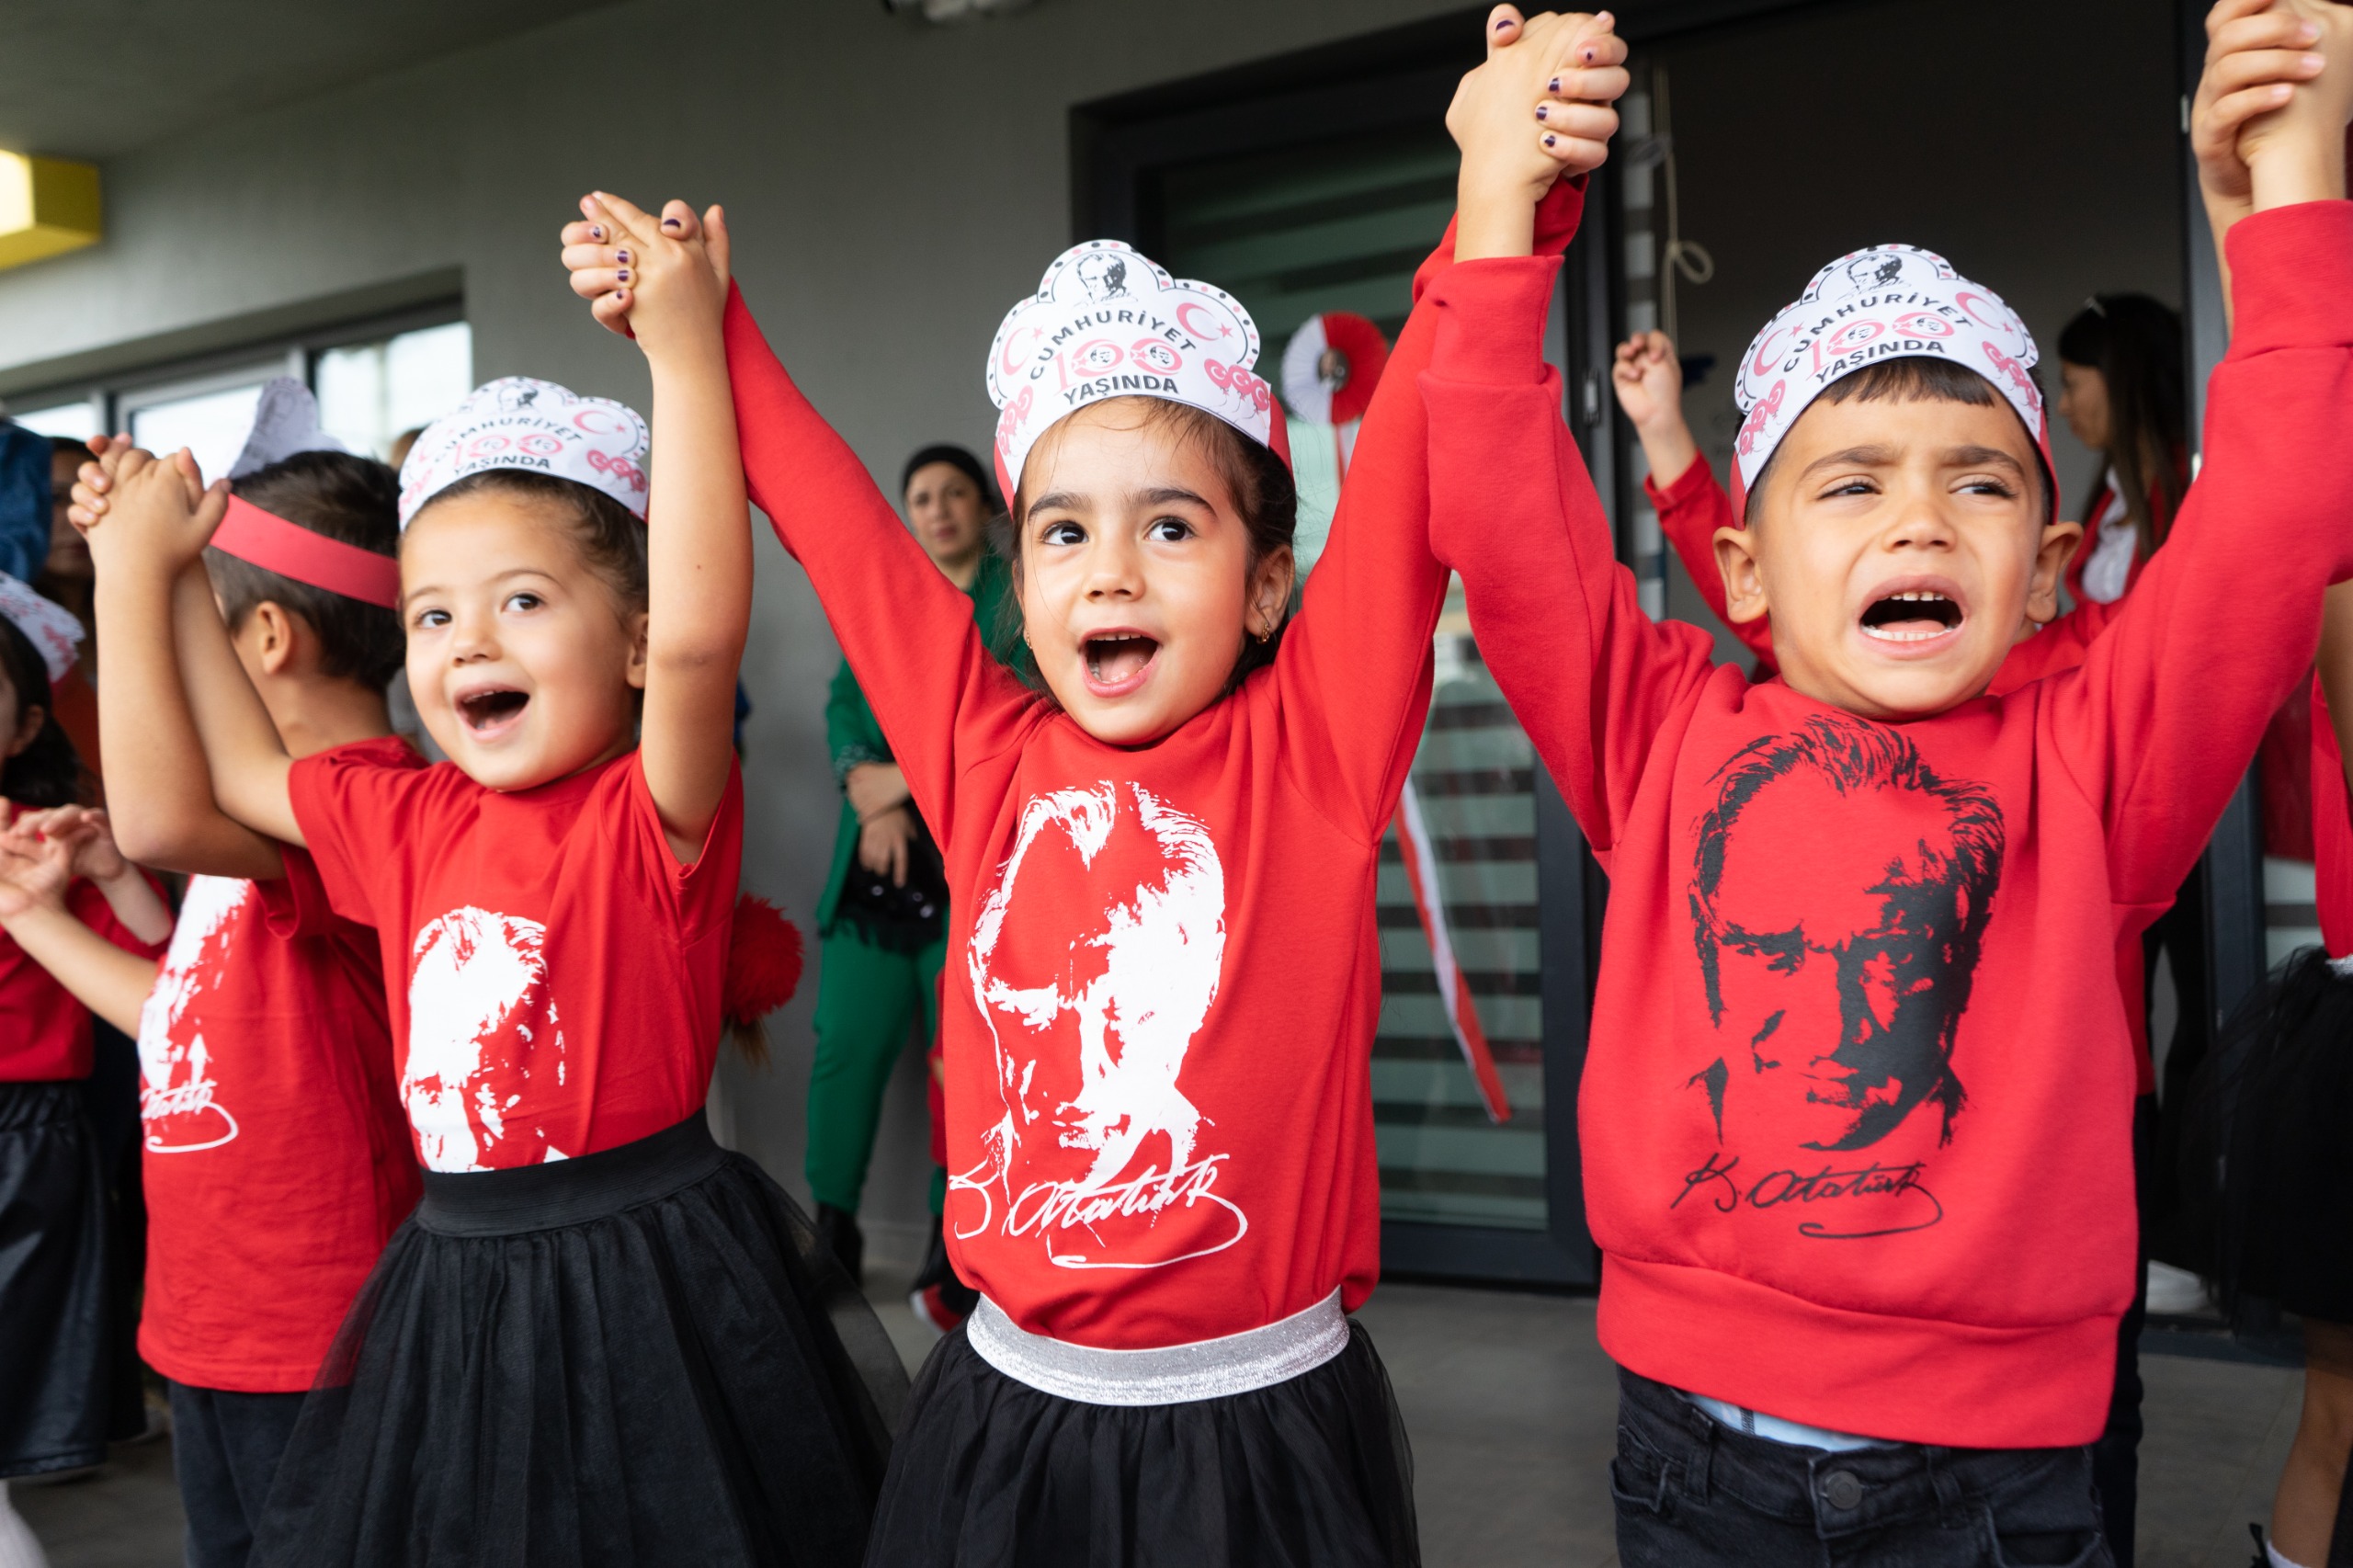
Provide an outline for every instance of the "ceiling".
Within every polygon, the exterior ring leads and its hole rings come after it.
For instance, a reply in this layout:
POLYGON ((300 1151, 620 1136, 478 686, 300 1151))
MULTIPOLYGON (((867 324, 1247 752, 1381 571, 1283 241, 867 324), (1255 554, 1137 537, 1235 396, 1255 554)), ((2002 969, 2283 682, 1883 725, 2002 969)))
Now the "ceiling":
POLYGON ((599 8, 615 0, 0 0, 0 149, 95 162, 173 135, 218 114, 241 113, 301 98, 599 8))

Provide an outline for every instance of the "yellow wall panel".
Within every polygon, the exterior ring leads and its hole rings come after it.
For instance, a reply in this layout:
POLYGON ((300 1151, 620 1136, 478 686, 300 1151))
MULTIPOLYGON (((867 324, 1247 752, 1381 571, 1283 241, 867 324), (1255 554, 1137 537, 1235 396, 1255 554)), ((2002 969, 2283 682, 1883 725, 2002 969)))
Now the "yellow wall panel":
POLYGON ((0 269, 12 267, 97 243, 103 234, 98 170, 93 165, 0 152, 0 269))

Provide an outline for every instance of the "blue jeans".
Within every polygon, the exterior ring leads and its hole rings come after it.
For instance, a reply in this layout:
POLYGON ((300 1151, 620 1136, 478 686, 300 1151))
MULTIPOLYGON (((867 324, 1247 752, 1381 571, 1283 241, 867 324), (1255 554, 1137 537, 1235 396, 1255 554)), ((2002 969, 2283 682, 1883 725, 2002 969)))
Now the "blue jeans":
POLYGON ((1726 1428, 1667 1387, 1621 1369, 1618 1454, 1611 1467, 1620 1560, 1624 1568, 2110 1568, 2086 1449, 1965 1449, 1909 1445, 1839 1453, 1780 1444, 1726 1428))

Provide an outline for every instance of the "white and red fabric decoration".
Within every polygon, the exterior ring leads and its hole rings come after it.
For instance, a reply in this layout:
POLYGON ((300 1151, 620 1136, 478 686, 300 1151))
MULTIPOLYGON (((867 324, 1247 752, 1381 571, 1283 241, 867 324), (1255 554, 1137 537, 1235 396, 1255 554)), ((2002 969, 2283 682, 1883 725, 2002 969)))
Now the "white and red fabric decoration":
POLYGON ((75 663, 76 650, 85 634, 79 621, 66 609, 43 597, 21 580, 0 572, 0 612, 23 633, 41 657, 51 683, 60 679, 75 663))
POLYGON ((1736 508, 1795 421, 1824 390, 1846 376, 1885 358, 1903 357, 1940 358, 1978 372, 2003 394, 2036 439, 2049 466, 2048 427, 2042 395, 2029 373, 2039 359, 2037 347, 2023 321, 1995 292, 1962 277, 1939 255, 1906 244, 1884 244, 1851 253, 1821 268, 1800 295, 1756 336, 1742 362, 1734 394, 1745 418, 1735 442, 1736 508))
POLYGON ((1303 422, 1333 427, 1336 465, 1343 479, 1352 455, 1355 437, 1385 368, 1390 346, 1376 324, 1354 312, 1334 312, 1310 317, 1293 335, 1286 347, 1281 367, 1283 397, 1293 415, 1303 422))
POLYGON ((994 452, 1001 483, 1008 498, 1017 492, 1026 459, 1040 437, 1062 418, 1093 403, 1120 396, 1156 397, 1211 413, 1290 462, 1287 435, 1271 387, 1254 369, 1260 347, 1258 329, 1238 300, 1209 284, 1178 279, 1121 241, 1095 239, 1067 249, 1047 268, 1037 294, 1016 304, 1004 318, 992 347, 986 379, 991 399, 1000 411, 994 452))
POLYGON ((642 519, 647 515, 650 431, 642 416, 613 400, 580 396, 551 381, 512 376, 486 383, 420 435, 402 468, 399 520, 404 531, 420 509, 444 488, 473 474, 505 468, 544 473, 575 482, 611 497, 642 519))
POLYGON ((1452 948, 1433 839, 1419 802, 1417 791, 1409 775, 1404 788, 1394 823, 1415 907, 1432 952, 1435 983, 1457 1043, 1471 1072, 1490 1120, 1497 1125, 1508 1121, 1513 1114, 1479 1016, 1467 977, 1462 973, 1452 948))

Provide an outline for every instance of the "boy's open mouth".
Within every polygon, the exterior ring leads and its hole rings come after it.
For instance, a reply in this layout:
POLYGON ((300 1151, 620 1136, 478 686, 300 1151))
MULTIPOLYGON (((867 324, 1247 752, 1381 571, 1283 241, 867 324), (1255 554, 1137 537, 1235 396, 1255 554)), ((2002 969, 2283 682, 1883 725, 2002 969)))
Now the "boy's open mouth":
POLYGON ((1864 633, 1880 641, 1915 643, 1935 638, 1960 626, 1965 617, 1959 602, 1935 590, 1914 590, 1889 595, 1869 605, 1859 619, 1864 633))
POLYGON ((468 693, 457 699, 455 705, 461 722, 468 731, 478 736, 496 733, 519 717, 530 699, 527 693, 510 688, 489 688, 468 693))
POLYGON ((1089 686, 1100 696, 1120 695, 1139 682, 1156 656, 1160 647, 1159 641, 1141 632, 1127 631, 1112 631, 1093 634, 1084 639, 1083 651, 1089 686))

